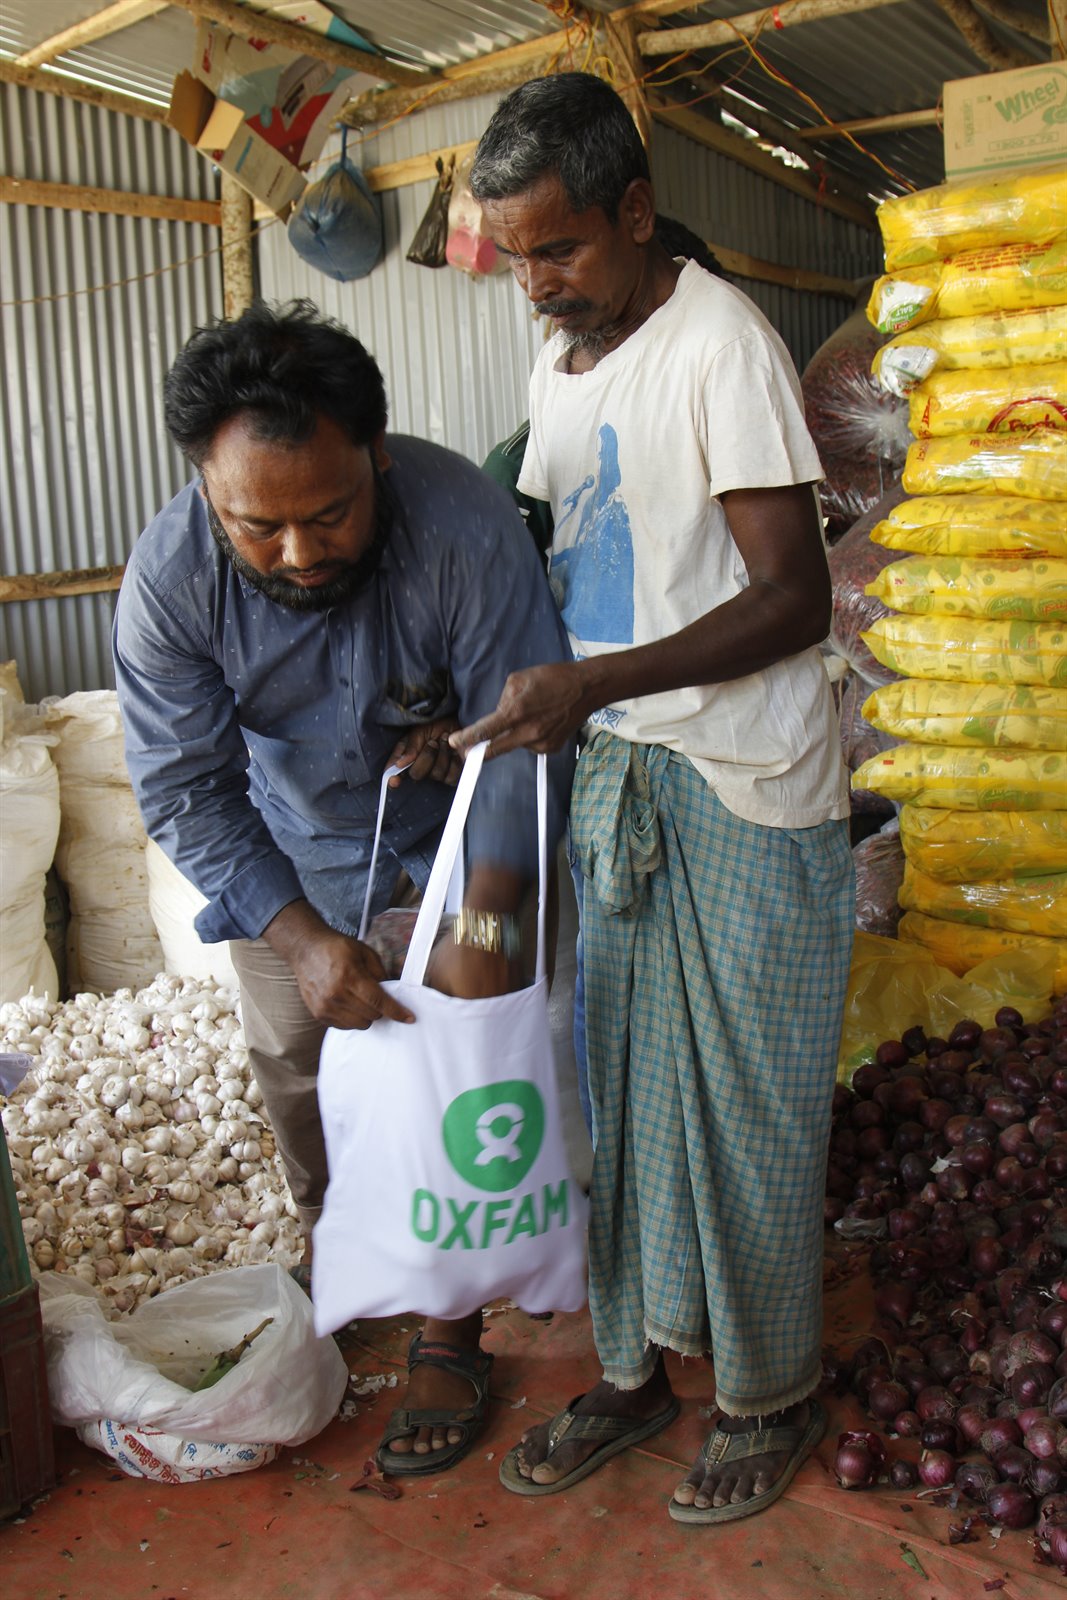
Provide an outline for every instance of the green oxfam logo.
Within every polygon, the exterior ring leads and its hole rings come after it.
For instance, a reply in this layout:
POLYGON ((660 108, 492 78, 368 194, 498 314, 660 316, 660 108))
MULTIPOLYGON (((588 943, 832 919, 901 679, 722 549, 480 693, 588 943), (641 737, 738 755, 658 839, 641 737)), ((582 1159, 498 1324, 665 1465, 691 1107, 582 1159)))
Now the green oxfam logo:
POLYGON ((461 1093, 448 1107, 442 1123, 442 1137, 449 1160, 460 1177, 479 1189, 497 1193, 515 1188, 529 1172, 540 1150, 544 1132, 544 1104, 535 1085, 517 1079, 461 1093))

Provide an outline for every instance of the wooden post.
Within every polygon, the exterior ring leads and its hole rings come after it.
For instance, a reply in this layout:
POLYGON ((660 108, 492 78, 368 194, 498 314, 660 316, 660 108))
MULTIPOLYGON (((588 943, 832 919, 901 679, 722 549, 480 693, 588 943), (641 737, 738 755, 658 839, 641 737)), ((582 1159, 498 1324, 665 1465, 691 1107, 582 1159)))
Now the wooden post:
POLYGON ((1051 46, 1051 60, 1067 60, 1067 0, 1048 0, 1048 15, 1051 46))
POLYGON ((781 8, 774 6, 691 27, 638 33, 637 44, 643 56, 675 55, 680 52, 709 46, 736 43, 739 35, 754 36, 766 28, 783 28, 842 15, 850 15, 897 2, 897 0, 797 0, 781 8))
POLYGON ((250 306, 254 298, 254 270, 252 236, 253 203, 251 195, 228 173, 222 171, 220 197, 222 245, 222 265, 224 317, 234 319, 250 306))
POLYGON ((643 86, 644 70, 636 43, 636 24, 631 21, 616 23, 611 16, 603 18, 603 52, 615 69, 614 86, 631 114, 647 152, 651 146, 651 120, 643 86))

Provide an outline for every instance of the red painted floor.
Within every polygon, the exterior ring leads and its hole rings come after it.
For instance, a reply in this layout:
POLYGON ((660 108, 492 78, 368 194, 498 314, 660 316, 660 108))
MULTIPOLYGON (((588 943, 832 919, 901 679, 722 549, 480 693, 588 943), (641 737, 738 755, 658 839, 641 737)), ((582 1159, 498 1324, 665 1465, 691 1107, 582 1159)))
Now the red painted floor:
MULTIPOLYGON (((528 1424, 551 1414, 598 1376, 585 1316, 558 1317, 546 1325, 511 1309, 490 1317, 486 1344, 495 1352, 494 1409, 487 1430, 463 1464, 441 1478, 407 1482, 396 1501, 353 1488, 397 1397, 392 1389, 360 1401, 353 1420, 335 1422, 317 1439, 260 1470, 207 1483, 169 1488, 124 1477, 64 1429, 56 1436, 61 1482, 23 1521, 0 1527, 0 1595, 5 1600, 423 1600, 984 1600, 1047 1600, 1067 1594, 1067 1580, 1034 1565, 1028 1534, 980 1535, 976 1543, 949 1545, 947 1528, 961 1515, 891 1490, 844 1493, 830 1472, 837 1432, 863 1420, 851 1401, 831 1400, 831 1431, 780 1502, 764 1515, 720 1528, 685 1528, 668 1519, 665 1502, 688 1468, 708 1423, 701 1413, 713 1397, 710 1366, 671 1359, 672 1381, 684 1402, 681 1417, 663 1434, 614 1460, 567 1494, 529 1501, 509 1494, 496 1481, 500 1458, 528 1424)), ((346 1353, 356 1379, 399 1371, 414 1321, 367 1323, 346 1353)), ((826 1341, 846 1348, 871 1321, 859 1279, 828 1291, 826 1341)))

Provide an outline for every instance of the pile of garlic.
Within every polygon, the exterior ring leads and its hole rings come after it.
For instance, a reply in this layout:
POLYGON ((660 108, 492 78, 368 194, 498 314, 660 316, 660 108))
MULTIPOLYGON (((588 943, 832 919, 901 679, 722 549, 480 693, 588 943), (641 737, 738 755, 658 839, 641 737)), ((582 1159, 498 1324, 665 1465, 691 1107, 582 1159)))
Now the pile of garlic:
POLYGON ((83 993, 62 1004, 32 996, 0 1006, 0 1051, 34 1057, 31 1069, 2 1111, 27 1251, 35 1268, 65 1271, 100 1289, 116 1310, 125 1311, 162 1288, 219 1268, 274 1260, 287 1267, 300 1259, 302 1247, 296 1214, 245 1049, 232 991, 205 980, 163 976, 136 994, 126 988, 106 997, 83 993))

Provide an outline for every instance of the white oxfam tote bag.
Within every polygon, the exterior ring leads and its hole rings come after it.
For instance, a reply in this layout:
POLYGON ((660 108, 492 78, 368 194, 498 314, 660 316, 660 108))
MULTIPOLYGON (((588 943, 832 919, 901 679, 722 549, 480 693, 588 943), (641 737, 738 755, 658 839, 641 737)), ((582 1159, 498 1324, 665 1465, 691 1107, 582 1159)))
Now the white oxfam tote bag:
POLYGON ((322 1215, 314 1230, 313 1290, 316 1333, 324 1336, 355 1318, 410 1313, 448 1319, 465 1317, 496 1298, 511 1297, 527 1312, 579 1309, 586 1297, 585 1236, 588 1203, 570 1174, 562 1133, 547 1008, 545 932, 547 774, 545 756, 538 757, 539 892, 535 983, 526 989, 494 998, 462 1000, 423 986, 486 745, 468 753, 400 979, 383 985, 416 1016, 414 1025, 382 1019, 365 1031, 328 1030, 321 1055, 318 1090, 330 1175, 322 1215))

